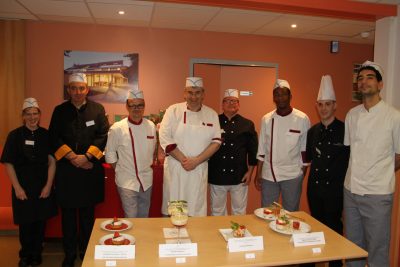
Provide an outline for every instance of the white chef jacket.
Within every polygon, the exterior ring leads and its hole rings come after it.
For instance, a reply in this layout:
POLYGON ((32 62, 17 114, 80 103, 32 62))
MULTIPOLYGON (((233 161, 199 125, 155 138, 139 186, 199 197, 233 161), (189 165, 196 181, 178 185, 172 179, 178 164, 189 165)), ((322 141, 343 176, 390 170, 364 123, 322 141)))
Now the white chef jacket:
POLYGON ((303 162, 302 154, 306 149, 307 132, 310 127, 310 120, 306 114, 298 110, 293 108, 292 112, 285 116, 278 115, 275 110, 263 116, 261 123, 261 128, 257 155, 257 159, 263 162, 261 175, 263 179, 277 182, 296 178, 302 174, 302 166, 307 164, 303 162))
POLYGON ((394 192, 395 186, 395 177, 394 168, 395 153, 400 154, 400 112, 387 104, 382 100, 367 111, 363 104, 356 106, 348 112, 345 122, 345 132, 344 145, 350 145, 350 159, 344 185, 346 189, 358 195, 371 194, 390 194, 394 192))
MULTIPOLYGON (((182 153, 188 157, 194 157, 200 154, 213 142, 221 143, 220 125, 217 113, 209 107, 202 105, 201 109, 197 112, 188 110, 186 102, 172 105, 167 109, 160 126, 160 143, 165 152, 169 145, 176 145, 182 153)), ((167 209, 168 201, 175 200, 186 200, 188 203, 188 211, 190 216, 207 216, 207 191, 208 169, 208 162, 206 161, 197 166, 194 170, 188 171, 184 170, 180 162, 175 159, 171 156, 167 156, 164 163, 164 172, 163 199, 162 210, 163 214, 167 214, 167 209)))
POLYGON ((105 158, 107 163, 116 163, 116 167, 115 171, 116 175, 116 184, 120 187, 138 192, 141 188, 144 192, 152 185, 153 177, 153 171, 151 167, 153 160, 156 143, 156 129, 154 123, 144 118, 142 120, 140 124, 136 124, 132 123, 126 118, 113 124, 109 130, 107 144, 105 150, 105 158))

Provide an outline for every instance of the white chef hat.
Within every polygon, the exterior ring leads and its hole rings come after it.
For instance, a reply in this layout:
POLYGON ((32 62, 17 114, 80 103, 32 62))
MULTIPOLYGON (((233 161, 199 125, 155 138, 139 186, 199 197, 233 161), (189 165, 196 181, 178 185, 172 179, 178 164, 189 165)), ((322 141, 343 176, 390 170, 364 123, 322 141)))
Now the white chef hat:
POLYGON ((332 80, 330 75, 323 75, 321 79, 321 81, 317 99, 317 101, 326 100, 331 100, 336 101, 336 99, 333 85, 332 80))
POLYGON ((236 89, 226 89, 224 92, 224 98, 227 97, 232 97, 239 98, 239 91, 236 89))
POLYGON ((368 60, 364 62, 360 67, 360 69, 367 67, 371 67, 375 69, 381 76, 382 79, 383 77, 383 69, 381 65, 375 62, 373 62, 368 60))
POLYGON ((281 79, 277 79, 273 89, 280 87, 280 88, 284 88, 284 87, 289 89, 290 91, 290 86, 288 82, 285 80, 281 79))
POLYGON ((75 82, 86 83, 87 85, 87 79, 86 74, 82 73, 72 73, 69 77, 69 83, 75 82))
POLYGON ((37 100, 35 98, 29 97, 31 98, 26 98, 24 101, 22 106, 22 110, 26 110, 24 109, 29 108, 34 107, 39 109, 39 106, 37 100))
POLYGON ((142 91, 138 89, 132 89, 128 91, 128 94, 127 99, 144 99, 144 96, 143 91, 142 91))
POLYGON ((203 88, 203 79, 199 77, 187 77, 186 80, 186 87, 199 87, 203 88))

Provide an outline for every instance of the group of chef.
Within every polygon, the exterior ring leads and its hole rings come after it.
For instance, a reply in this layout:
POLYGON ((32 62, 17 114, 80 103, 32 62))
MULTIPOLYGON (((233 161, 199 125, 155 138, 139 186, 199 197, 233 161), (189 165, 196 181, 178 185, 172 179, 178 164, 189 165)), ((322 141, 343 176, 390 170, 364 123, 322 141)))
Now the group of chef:
MULTIPOLYGON (((226 215, 227 193, 231 195, 231 214, 246 214, 248 187, 255 170, 254 186, 261 191, 263 208, 280 199, 285 209, 295 211, 299 209, 302 184, 307 168, 311 164, 308 182, 308 199, 312 215, 338 232, 343 233, 342 216, 343 206, 346 216, 346 236, 369 251, 368 266, 388 266, 390 233, 390 219, 394 188, 394 173, 400 166, 400 112, 385 103, 380 96, 383 85, 381 65, 367 60, 358 71, 357 82, 363 103, 349 111, 344 123, 335 118, 336 98, 331 77, 327 74, 322 77, 316 104, 320 122, 311 127, 308 116, 291 105, 292 89, 287 80, 277 79, 272 92, 276 108, 262 117, 259 139, 253 122, 239 115, 239 90, 225 89, 221 115, 203 104, 205 89, 201 77, 187 77, 183 94, 185 101, 168 107, 159 128, 159 142, 165 153, 162 213, 168 216, 167 207, 169 202, 175 200, 187 200, 189 216, 207 216, 207 188, 209 184, 212 215, 226 215)), ((70 75, 67 91, 71 99, 54 108, 49 133, 39 126, 40 110, 35 98, 25 99, 23 107, 24 126, 10 133, 1 158, 13 184, 13 205, 15 222, 20 225, 20 266, 40 265, 45 220, 55 214, 54 207, 48 206, 53 178, 55 182, 55 195, 62 212, 63 243, 66 256, 62 267, 73 266, 76 256, 84 257, 94 219, 94 206, 104 200, 104 171, 100 165, 104 149, 106 161, 114 167, 116 174, 116 183, 126 217, 148 217, 152 186, 152 165, 154 152, 157 147, 157 127, 144 117, 145 103, 144 93, 138 89, 129 91, 126 103, 127 117, 109 127, 103 106, 87 99, 88 89, 86 76, 82 72, 70 75), (27 217, 34 211, 43 211, 27 217), (36 186, 32 179, 40 181, 36 186)), ((364 261, 349 261, 348 266, 365 266, 364 261)), ((341 266, 340 262, 331 262, 331 266, 341 266)))

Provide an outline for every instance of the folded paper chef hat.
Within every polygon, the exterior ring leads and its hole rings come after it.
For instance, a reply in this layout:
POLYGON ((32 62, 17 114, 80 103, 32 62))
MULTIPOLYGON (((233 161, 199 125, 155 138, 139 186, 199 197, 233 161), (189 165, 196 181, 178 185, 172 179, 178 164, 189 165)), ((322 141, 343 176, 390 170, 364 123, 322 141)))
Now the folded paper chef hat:
POLYGON ((144 99, 144 96, 143 91, 142 91, 138 89, 132 89, 128 91, 128 94, 127 99, 144 99))
POLYGON ((360 69, 364 68, 365 67, 371 67, 375 69, 377 71, 378 71, 382 78, 383 76, 383 69, 381 65, 375 62, 369 61, 368 60, 364 62, 360 67, 360 69))
POLYGON ((203 79, 199 77, 187 77, 186 80, 186 87, 199 87, 203 88, 203 79))
POLYGON ((280 88, 284 88, 284 87, 289 89, 290 91, 290 86, 288 82, 286 80, 278 79, 277 79, 273 89, 280 87, 280 88))
POLYGON ((232 97, 239 98, 239 91, 236 89, 226 89, 224 92, 224 98, 227 97, 232 97))
POLYGON ((336 101, 336 99, 333 85, 332 80, 330 75, 323 75, 321 79, 321 81, 317 99, 317 101, 326 100, 331 100, 336 101))
POLYGON ((34 107, 39 109, 39 106, 37 100, 34 98, 26 98, 23 103, 22 108, 22 110, 26 110, 24 109, 34 107))
POLYGON ((76 82, 82 83, 86 83, 87 85, 87 79, 86 74, 82 73, 72 73, 69 77, 69 83, 76 82))

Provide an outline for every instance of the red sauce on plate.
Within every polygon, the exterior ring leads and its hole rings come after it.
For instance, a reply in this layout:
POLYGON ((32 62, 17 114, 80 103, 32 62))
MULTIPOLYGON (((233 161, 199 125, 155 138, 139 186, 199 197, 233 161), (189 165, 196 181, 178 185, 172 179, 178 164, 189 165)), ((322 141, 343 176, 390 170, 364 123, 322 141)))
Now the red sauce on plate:
POLYGON ((112 224, 109 224, 105 225, 105 228, 108 230, 123 230, 128 228, 128 225, 124 223, 122 223, 121 226, 117 227, 113 227, 112 224))

